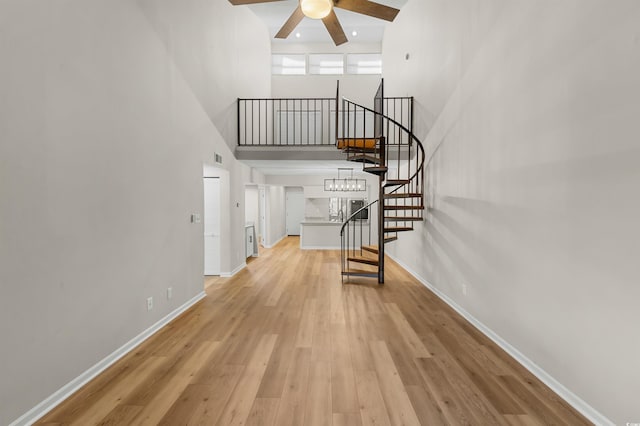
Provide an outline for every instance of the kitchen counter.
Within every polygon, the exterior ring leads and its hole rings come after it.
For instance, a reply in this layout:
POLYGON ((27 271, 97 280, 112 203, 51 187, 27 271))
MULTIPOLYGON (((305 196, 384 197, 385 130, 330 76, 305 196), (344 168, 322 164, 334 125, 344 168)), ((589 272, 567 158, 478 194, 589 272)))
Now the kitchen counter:
MULTIPOLYGON (((301 222, 301 226, 300 249, 332 249, 339 250, 341 245, 340 236, 340 229, 343 223, 338 221, 321 220, 307 219, 301 222)), ((369 223, 362 223, 363 231, 368 233, 369 223)), ((359 233, 359 226, 357 232, 359 233)))

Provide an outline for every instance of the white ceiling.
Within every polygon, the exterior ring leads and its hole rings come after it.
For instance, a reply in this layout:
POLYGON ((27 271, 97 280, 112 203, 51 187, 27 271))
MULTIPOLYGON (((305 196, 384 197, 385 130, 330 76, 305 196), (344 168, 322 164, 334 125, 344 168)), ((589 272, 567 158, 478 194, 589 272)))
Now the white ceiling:
MULTIPOLYGON (((264 21, 269 30, 274 45, 292 43, 333 43, 322 22, 305 17, 292 33, 286 40, 274 39, 274 36, 296 8, 299 0, 284 0, 248 6, 260 19, 264 21), (298 31, 300 35, 300 39, 295 36, 298 31)), ((334 9, 349 41, 372 43, 381 42, 385 26, 387 21, 336 8, 334 9), (354 30, 358 33, 356 37, 351 34, 354 30)), ((377 0, 376 2, 400 9, 409 0, 377 0)))

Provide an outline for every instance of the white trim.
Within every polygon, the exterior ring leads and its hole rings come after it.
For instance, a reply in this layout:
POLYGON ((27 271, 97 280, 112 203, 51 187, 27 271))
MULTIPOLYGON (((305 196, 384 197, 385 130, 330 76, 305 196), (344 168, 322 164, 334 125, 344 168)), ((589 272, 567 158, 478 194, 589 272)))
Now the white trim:
POLYGON ((530 372, 590 421, 597 425, 615 426, 615 423, 610 420, 568 389, 553 377, 488 327, 474 317, 447 295, 435 287, 425 279, 397 258, 387 253, 388 258, 389 257, 401 266, 415 278, 473 325, 478 330, 504 350, 530 372))
POLYGON ((288 236, 285 234, 277 240, 277 241, 270 245, 263 244, 263 248, 264 247, 269 249, 272 248, 279 243, 285 238, 288 236))
POLYGON ((247 266, 246 262, 244 262, 241 264, 232 271, 230 272, 222 272, 220 275, 220 277, 228 278, 232 277, 243 269, 247 266))
POLYGON ((113 364, 138 346, 177 317, 206 296, 206 293, 203 291, 192 298, 128 342, 68 383, 14 421, 8 426, 26 426, 31 425, 37 421, 98 375, 104 371, 113 364))

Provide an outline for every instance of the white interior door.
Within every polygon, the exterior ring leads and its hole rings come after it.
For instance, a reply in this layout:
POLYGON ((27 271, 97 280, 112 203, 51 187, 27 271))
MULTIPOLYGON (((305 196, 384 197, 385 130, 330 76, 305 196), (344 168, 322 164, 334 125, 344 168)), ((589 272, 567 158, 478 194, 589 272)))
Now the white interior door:
POLYGON ((220 178, 204 178, 204 275, 220 275, 220 178))
POLYGON ((304 217, 304 193, 301 191, 287 191, 286 196, 286 231, 287 235, 300 235, 300 225, 304 217))

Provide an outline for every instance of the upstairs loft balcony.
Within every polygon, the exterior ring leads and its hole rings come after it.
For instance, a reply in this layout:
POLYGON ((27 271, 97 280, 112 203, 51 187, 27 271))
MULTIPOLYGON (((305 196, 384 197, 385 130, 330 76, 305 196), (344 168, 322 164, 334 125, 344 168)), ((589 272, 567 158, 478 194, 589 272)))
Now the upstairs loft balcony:
MULTIPOLYGON (((335 161, 343 159, 343 154, 337 149, 344 138, 367 140, 374 137, 373 130, 376 125, 374 116, 362 110, 345 111, 343 102, 336 91, 336 97, 316 98, 283 98, 237 99, 237 138, 236 157, 241 160, 318 160, 335 161)), ((412 129, 413 97, 391 97, 384 99, 385 113, 408 129, 412 129)), ((393 145, 395 136, 393 127, 383 130, 388 144, 393 145)))

